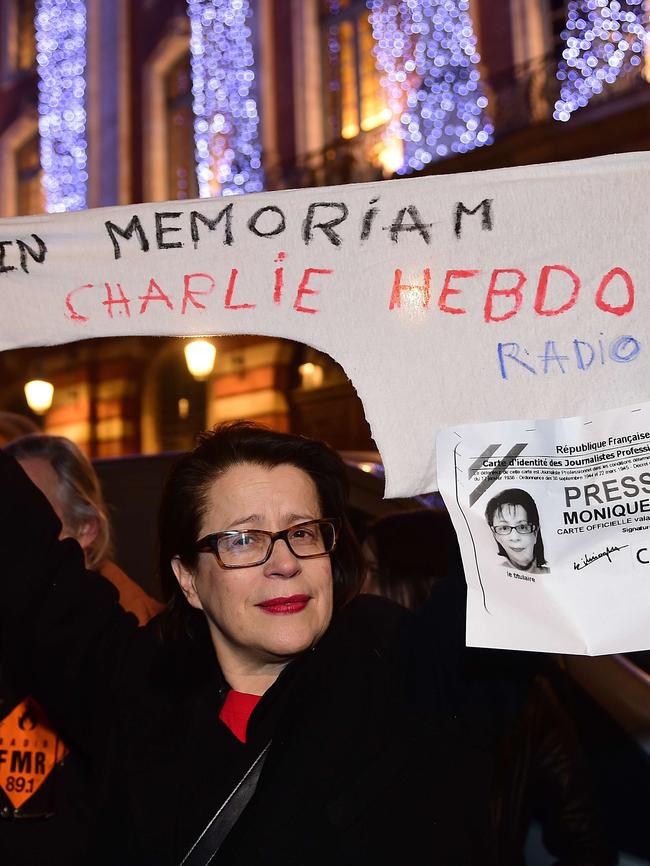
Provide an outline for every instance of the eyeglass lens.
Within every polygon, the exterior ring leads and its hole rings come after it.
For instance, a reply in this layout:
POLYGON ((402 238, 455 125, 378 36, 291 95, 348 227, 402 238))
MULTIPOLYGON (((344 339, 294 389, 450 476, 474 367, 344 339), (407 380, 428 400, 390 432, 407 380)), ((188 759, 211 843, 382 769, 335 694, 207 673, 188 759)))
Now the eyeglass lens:
POLYGON ((521 535, 531 534, 536 528, 534 524, 528 523, 520 523, 513 526, 506 524, 495 524, 493 527, 494 532, 498 535, 509 535, 514 530, 521 535))
MULTIPOLYGON (((259 530, 248 530, 220 537, 217 546, 218 553, 225 566, 242 566, 257 563, 265 560, 273 542, 272 534, 259 530)), ((333 523, 315 521, 301 524, 291 528, 283 535, 292 553, 297 557, 308 557, 328 553, 333 549, 335 540, 335 529, 333 523)))

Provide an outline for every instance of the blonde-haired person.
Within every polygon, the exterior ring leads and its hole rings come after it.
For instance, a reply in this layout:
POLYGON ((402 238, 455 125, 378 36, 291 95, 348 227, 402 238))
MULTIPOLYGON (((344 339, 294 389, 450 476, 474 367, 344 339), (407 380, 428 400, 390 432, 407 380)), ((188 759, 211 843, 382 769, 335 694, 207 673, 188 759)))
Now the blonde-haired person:
MULTIPOLYGON (((4 641, 0 655, 0 742, 22 744, 23 752, 18 752, 10 746, 0 756, 9 772, 0 775, 0 863, 18 866, 87 866, 86 845, 92 821, 92 805, 96 792, 96 780, 92 765, 84 751, 61 739, 58 731, 35 699, 26 694, 21 682, 4 669, 12 636, 0 634, 4 641), (34 780, 24 772, 35 768, 34 780), (28 760, 41 761, 37 768, 28 760)), ((34 483, 49 501, 61 523, 60 538, 75 538, 82 549, 86 568, 100 573, 117 588, 121 607, 135 615, 142 626, 163 608, 111 561, 112 549, 109 519, 99 482, 91 463, 73 442, 64 437, 41 434, 31 434, 14 440, 3 449, 14 456, 34 483)), ((83 725, 86 708, 82 706, 78 722, 83 725)))
POLYGON ((98 571, 117 588, 121 607, 135 615, 142 626, 163 609, 163 605, 150 596, 110 559, 113 554, 110 523, 99 480, 91 463, 75 443, 65 437, 42 434, 31 434, 15 439, 4 448, 17 460, 30 478, 48 499, 62 524, 61 538, 71 537, 77 540, 84 553, 86 567, 90 570, 98 571))

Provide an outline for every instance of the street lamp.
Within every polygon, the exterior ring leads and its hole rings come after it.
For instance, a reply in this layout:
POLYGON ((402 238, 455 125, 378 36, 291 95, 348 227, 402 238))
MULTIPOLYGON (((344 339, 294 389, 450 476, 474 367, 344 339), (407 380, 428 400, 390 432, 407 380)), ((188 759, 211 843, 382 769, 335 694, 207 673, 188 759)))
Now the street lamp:
POLYGON ((215 346, 209 341, 202 339, 198 339, 186 344, 184 350, 187 367, 192 376, 198 381, 203 381, 209 376, 214 367, 216 352, 215 346))
POLYGON ((301 377, 301 382, 302 386, 305 390, 316 389, 322 387, 324 376, 324 371, 322 366, 311 362, 307 362, 302 364, 298 367, 298 371, 301 377))
POLYGON ((29 407, 35 414, 43 415, 50 409, 53 400, 54 386, 48 381, 38 379, 34 379, 25 384, 24 389, 26 400, 29 407))

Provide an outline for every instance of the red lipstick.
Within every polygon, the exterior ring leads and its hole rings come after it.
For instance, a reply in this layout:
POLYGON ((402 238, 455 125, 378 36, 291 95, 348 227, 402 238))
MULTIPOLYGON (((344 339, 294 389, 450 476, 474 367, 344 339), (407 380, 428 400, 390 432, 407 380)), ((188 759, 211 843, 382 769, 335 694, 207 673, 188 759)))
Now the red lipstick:
POLYGON ((300 612, 305 608, 310 600, 310 595, 299 594, 288 597, 279 597, 266 600, 256 605, 266 612, 272 614, 291 614, 300 612))

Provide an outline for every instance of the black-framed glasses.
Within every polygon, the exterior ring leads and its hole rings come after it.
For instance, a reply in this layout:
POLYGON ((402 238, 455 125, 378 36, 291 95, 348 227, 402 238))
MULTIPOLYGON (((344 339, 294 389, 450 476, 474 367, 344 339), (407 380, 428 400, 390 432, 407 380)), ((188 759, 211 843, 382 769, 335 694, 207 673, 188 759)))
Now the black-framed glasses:
POLYGON ((528 535, 533 533, 538 528, 534 523, 523 522, 515 525, 501 524, 496 524, 491 527, 494 533, 499 536, 509 536, 514 529, 519 535, 528 535))
POLYGON ((278 532, 254 529, 238 531, 232 530, 212 533, 200 539, 193 548, 198 552, 209 552, 213 554, 222 568, 246 568, 264 564, 270 557, 276 541, 283 539, 294 556, 300 559, 307 559, 327 555, 335 549, 341 521, 336 518, 327 518, 300 523, 278 532))

